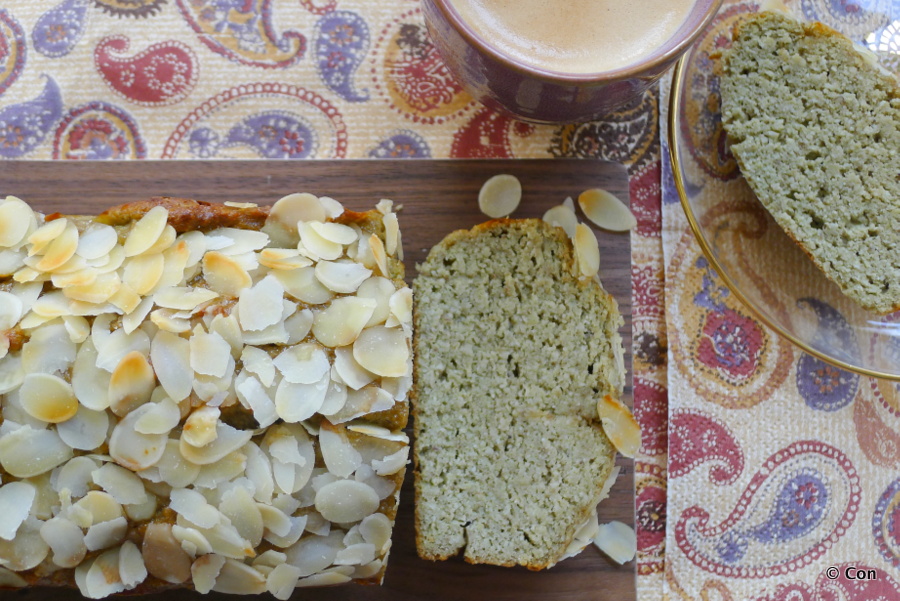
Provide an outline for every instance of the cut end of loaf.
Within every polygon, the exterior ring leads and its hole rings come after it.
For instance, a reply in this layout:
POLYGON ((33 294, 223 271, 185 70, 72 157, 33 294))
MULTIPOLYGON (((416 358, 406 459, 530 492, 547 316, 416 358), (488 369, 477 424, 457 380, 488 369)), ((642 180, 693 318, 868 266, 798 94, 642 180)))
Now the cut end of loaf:
POLYGON ((620 395, 624 377, 615 358, 622 345, 616 328, 623 322, 614 301, 595 280, 578 281, 570 242, 562 230, 536 220, 499 220, 450 235, 432 250, 415 283, 417 368, 415 390, 417 548, 423 559, 445 559, 462 551, 467 562, 546 569, 562 558, 576 531, 598 504, 604 484, 614 466, 615 451, 603 431, 596 413, 596 398, 605 394, 620 395))

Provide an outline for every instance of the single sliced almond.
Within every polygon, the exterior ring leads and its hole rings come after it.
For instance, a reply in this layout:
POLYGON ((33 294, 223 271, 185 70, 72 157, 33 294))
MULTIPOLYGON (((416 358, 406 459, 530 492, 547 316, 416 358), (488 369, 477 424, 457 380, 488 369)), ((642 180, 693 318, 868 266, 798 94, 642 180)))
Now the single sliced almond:
POLYGON ((353 344, 353 356, 361 367, 375 374, 386 377, 397 377, 405 375, 408 371, 409 345, 406 334, 399 328, 388 328, 384 326, 374 326, 363 331, 353 344))
POLYGON ((280 322, 282 315, 284 288, 276 277, 268 275, 253 287, 241 290, 238 302, 238 316, 241 327, 244 331, 259 331, 280 322))
POLYGON ((25 376, 20 392, 20 398, 22 406, 29 415, 44 422, 55 423, 63 422, 73 417, 78 409, 78 403, 71 385, 57 376, 44 373, 30 373, 25 376))
POLYGON ((577 217, 573 210, 565 205, 558 205, 546 211, 542 220, 553 226, 561 227, 569 237, 574 237, 576 232, 576 227, 578 223, 577 217))
POLYGON ((28 234, 30 230, 36 226, 36 222, 33 210, 24 201, 8 195, 5 200, 0 203, 0 247, 10 248, 19 245, 28 234))
POLYGON ((605 433, 617 450, 627 457, 634 457, 640 448, 641 442, 641 432, 640 427, 628 407, 618 400, 607 394, 598 401, 598 413, 605 433))
POLYGON ((60 237, 67 228, 69 222, 65 219, 57 219, 44 223, 28 236, 27 240, 30 246, 28 253, 30 257, 38 254, 42 254, 54 241, 60 237))
POLYGON ((47 246, 40 261, 33 267, 39 271, 50 272, 62 266, 74 256, 78 245, 78 230, 74 224, 65 219, 61 219, 66 223, 62 233, 47 246))
POLYGON ((594 188, 582 192, 578 198, 578 203, 587 218, 596 225, 607 230, 619 232, 628 231, 634 228, 637 224, 636 218, 627 205, 614 195, 604 189, 594 188))
POLYGON ((216 251, 210 251, 205 254, 202 261, 204 277, 211 289, 225 296, 237 298, 242 290, 252 286, 252 280, 250 276, 240 263, 231 257, 216 251))
POLYGON ((83 258, 89 260, 96 260, 108 255, 118 243, 118 235, 115 229, 109 225, 99 224, 92 224, 80 237, 78 246, 76 253, 83 258))
POLYGON ((118 416, 123 416, 149 401, 156 384, 154 372, 144 355, 136 350, 125 355, 115 368, 110 379, 109 392, 110 409, 118 416))
POLYGON ((312 333, 321 344, 331 348, 348 345, 354 342, 373 314, 376 304, 374 300, 355 297, 343 297, 333 301, 327 308, 317 313, 312 328, 312 333))
POLYGON ((521 202, 522 194, 521 184, 515 176, 507 174, 500 174, 492 177, 485 182, 480 189, 478 199, 479 209, 486 215, 492 218, 499 218, 507 216, 513 213, 521 202))
POLYGON ((132 258, 126 262, 122 280, 127 284, 139 295, 146 295, 156 286, 163 273, 165 261, 162 253, 145 254, 132 258))
POLYGON ((363 282, 371 276, 372 272, 361 264, 350 261, 320 261, 315 267, 315 274, 317 278, 324 286, 337 293, 353 294, 363 282))
POLYGON ((124 249, 126 257, 132 257, 142 254, 152 247, 159 239, 167 225, 168 217, 168 212, 163 206, 156 206, 151 209, 133 225, 124 243, 124 249))
POLYGON ((323 304, 329 301, 334 297, 334 293, 322 284, 316 276, 314 267, 310 266, 287 271, 279 270, 272 272, 273 276, 277 278, 284 288, 285 292, 298 300, 311 305, 323 304))
POLYGON ((372 514, 378 509, 379 499, 376 491, 366 484, 351 480, 339 480, 322 487, 316 494, 315 506, 317 511, 326 519, 332 522, 345 523, 357 522, 372 514))
POLYGON ((586 224, 578 224, 576 228, 574 243, 575 253, 580 273, 583 277, 593 277, 599 273, 600 260, 599 245, 595 234, 586 224))
POLYGON ((601 525, 593 541, 596 546, 614 561, 621 565, 634 559, 637 549, 637 540, 635 531, 629 526, 621 522, 613 521, 601 525))

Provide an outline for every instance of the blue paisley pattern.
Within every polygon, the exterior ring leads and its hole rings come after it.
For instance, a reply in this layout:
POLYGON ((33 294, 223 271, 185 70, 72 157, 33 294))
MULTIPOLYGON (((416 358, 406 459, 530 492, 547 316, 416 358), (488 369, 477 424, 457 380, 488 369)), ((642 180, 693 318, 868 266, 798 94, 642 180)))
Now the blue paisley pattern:
MULTIPOLYGON (((798 363, 796 382, 799 393, 807 405, 815 409, 825 411, 836 411, 848 405, 855 397, 859 387, 860 376, 831 365, 810 355, 803 354, 798 363)), ((841 313, 823 301, 813 298, 804 298, 797 302, 799 307, 805 306, 813 310, 819 322, 819 328, 813 338, 813 344, 822 348, 841 349, 848 361, 858 361, 859 347, 853 331, 841 313)))
POLYGON ((316 66, 323 83, 331 90, 345 100, 353 102, 362 102, 368 100, 369 96, 366 90, 360 92, 356 90, 353 79, 356 71, 365 58, 369 45, 370 38, 368 26, 363 18, 357 14, 349 11, 336 11, 327 14, 318 21, 314 37, 316 66))
POLYGON ((285 111, 269 111, 248 117, 229 131, 224 142, 225 146, 245 145, 251 147, 261 157, 271 159, 301 159, 315 156, 318 144, 316 132, 307 121, 298 115, 285 111))
POLYGON ((59 86, 53 79, 48 77, 43 91, 34 99, 5 107, 0 110, 0 158, 21 158, 36 148, 44 139, 62 115, 62 99, 59 86))
POLYGON ((48 57, 55 58, 67 55, 75 46, 84 32, 88 13, 88 0, 67 0, 43 14, 38 20, 32 32, 32 39, 35 50, 48 57))
POLYGON ((368 154, 370 158, 391 159, 431 158, 431 150, 424 138, 411 130, 399 130, 382 141, 375 147, 370 150, 368 154))

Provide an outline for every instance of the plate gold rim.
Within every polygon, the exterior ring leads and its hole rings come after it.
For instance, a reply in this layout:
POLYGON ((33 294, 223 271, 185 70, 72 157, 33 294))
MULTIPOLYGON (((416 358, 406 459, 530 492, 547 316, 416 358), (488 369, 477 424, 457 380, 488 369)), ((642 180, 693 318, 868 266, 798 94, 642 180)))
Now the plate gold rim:
POLYGON ((691 230, 703 253, 730 291, 760 321, 766 326, 788 340, 804 352, 817 358, 831 365, 860 375, 892 381, 900 381, 900 374, 892 374, 850 364, 830 356, 812 347, 784 328, 773 321, 759 309, 744 295, 719 262, 703 233, 687 198, 680 159, 676 150, 676 138, 679 125, 678 103, 683 87, 682 78, 690 51, 676 63, 670 90, 668 124, 668 154, 671 162, 673 178, 680 202, 688 221, 691 230))

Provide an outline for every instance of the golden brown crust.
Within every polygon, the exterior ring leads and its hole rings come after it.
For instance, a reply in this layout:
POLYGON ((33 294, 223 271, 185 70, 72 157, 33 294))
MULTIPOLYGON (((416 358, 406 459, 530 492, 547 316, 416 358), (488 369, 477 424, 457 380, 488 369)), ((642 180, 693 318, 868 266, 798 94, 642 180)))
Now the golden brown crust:
POLYGON ((170 197, 153 197, 148 200, 130 203, 111 208, 96 217, 97 222, 115 226, 126 225, 139 219, 154 207, 164 206, 169 212, 169 225, 173 226, 178 233, 195 230, 206 231, 221 227, 228 227, 257 230, 262 228, 269 213, 268 207, 241 208, 187 199, 170 197))

